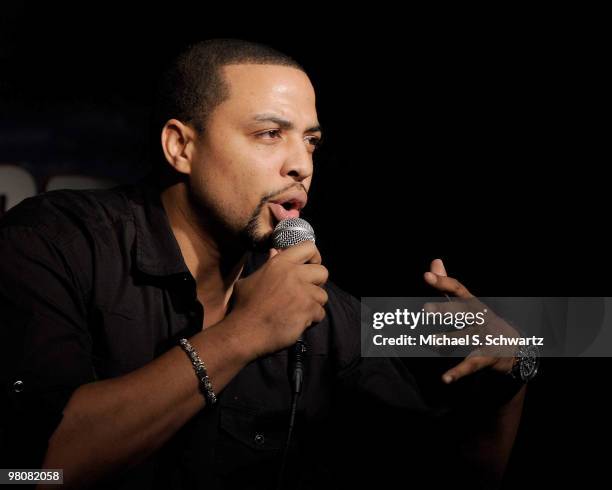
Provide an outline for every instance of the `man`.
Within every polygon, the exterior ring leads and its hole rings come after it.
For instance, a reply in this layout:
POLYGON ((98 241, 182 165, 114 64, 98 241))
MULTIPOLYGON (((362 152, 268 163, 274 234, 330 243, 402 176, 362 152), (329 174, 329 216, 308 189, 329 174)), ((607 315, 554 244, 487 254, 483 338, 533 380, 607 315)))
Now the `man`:
MULTIPOLYGON (((63 468, 65 483, 74 487, 96 484, 112 487, 207 488, 272 488, 276 483, 291 405, 287 350, 303 333, 307 344, 307 374, 290 449, 287 487, 320 488, 346 476, 334 474, 333 448, 356 435, 350 427, 332 429, 331 420, 342 423, 342 405, 357 408, 384 406, 415 431, 421 421, 432 420, 415 380, 399 361, 359 358, 359 303, 330 282, 317 247, 309 241, 280 252, 270 248, 269 237, 278 220, 298 215, 306 203, 313 175, 313 154, 321 138, 312 84, 297 62, 269 48, 241 41, 219 40, 195 44, 178 57, 161 84, 159 109, 163 166, 141 184, 104 191, 56 191, 26 201, 6 214, 0 229, 3 378, 7 403, 5 436, 14 446, 13 461, 23 467, 63 468), (184 337, 203 363, 211 386, 200 384, 187 351, 177 344, 184 337)), ((522 393, 511 400, 500 430, 490 432, 498 454, 487 456, 496 476, 503 470, 516 429, 522 393)), ((454 380, 485 367, 501 373, 509 370, 508 359, 478 358, 466 360, 445 375, 454 380)), ((470 295, 458 282, 447 277, 441 261, 435 261, 425 279, 441 292, 470 295)), ((380 440, 366 430, 375 420, 359 428, 368 442, 380 440)))

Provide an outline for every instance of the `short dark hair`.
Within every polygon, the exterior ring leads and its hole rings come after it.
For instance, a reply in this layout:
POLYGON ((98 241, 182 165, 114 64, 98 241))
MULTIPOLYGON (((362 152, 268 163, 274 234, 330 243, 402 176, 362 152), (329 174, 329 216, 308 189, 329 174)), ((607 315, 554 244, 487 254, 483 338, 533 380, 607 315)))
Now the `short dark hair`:
MULTIPOLYGON (((221 68, 227 65, 244 64, 264 64, 288 66, 304 71, 303 67, 289 56, 268 46, 253 42, 235 39, 211 39, 192 44, 182 51, 168 64, 161 77, 158 85, 151 129, 155 137, 152 142, 159 146, 159 131, 170 118, 175 118, 186 124, 190 124, 200 133, 205 131, 207 119, 216 107, 229 97, 229 87, 221 72, 221 68)), ((158 170, 162 169, 169 166, 160 164, 158 170)), ((159 148, 153 155, 159 155, 159 148)))

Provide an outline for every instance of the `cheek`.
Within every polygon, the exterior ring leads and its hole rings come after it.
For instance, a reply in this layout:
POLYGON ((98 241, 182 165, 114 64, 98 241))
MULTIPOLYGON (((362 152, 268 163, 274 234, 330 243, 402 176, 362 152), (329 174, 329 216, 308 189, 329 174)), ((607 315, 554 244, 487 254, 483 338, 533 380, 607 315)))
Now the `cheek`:
POLYGON ((309 192, 314 172, 313 170, 313 174, 312 174, 308 177, 302 181, 302 183, 305 188, 307 193, 309 192))
POLYGON ((283 162, 283 156, 272 145, 254 144, 243 138, 219 138, 215 145, 208 148, 207 152, 201 159, 198 170, 192 177, 197 176, 198 184, 209 196, 209 203, 216 207, 225 207, 220 212, 242 218, 249 217, 264 196, 279 189, 284 184, 279 182, 279 170, 283 162))
POLYGON ((235 162, 227 162, 227 165, 221 168, 211 168, 198 174, 195 183, 202 200, 206 203, 208 208, 212 210, 225 221, 237 227, 245 225, 265 194, 269 192, 265 186, 265 181, 259 173, 244 165, 239 165, 235 162))
POLYGON ((258 178, 258 176, 265 168, 268 160, 264 152, 257 151, 253 145, 249 145, 243 140, 222 139, 219 144, 211 152, 206 159, 206 163, 210 168, 210 178, 225 185, 236 188, 236 190, 242 189, 248 182, 258 178))

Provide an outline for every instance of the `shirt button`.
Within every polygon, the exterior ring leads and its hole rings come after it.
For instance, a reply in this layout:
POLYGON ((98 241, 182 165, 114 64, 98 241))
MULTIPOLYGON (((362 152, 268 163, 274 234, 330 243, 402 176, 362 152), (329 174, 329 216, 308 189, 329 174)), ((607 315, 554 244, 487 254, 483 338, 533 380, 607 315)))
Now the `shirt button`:
POLYGON ((265 440, 264 435, 261 433, 256 433, 254 439, 254 441, 256 445, 261 446, 264 444, 265 440))
POLYGON ((23 381, 19 380, 18 380, 14 382, 13 386, 13 390, 18 393, 23 391, 24 387, 24 385, 23 381))

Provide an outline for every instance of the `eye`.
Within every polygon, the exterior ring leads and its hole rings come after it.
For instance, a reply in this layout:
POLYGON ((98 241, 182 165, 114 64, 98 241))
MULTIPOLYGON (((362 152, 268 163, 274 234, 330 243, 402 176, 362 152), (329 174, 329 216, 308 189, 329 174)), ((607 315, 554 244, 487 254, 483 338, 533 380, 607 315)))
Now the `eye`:
POLYGON ((304 142, 305 141, 312 147, 313 151, 317 149, 321 144, 321 138, 317 136, 308 136, 304 138, 304 142))
POLYGON ((275 139, 280 138, 281 134, 281 130, 279 129, 272 129, 257 134, 256 136, 261 139, 275 139))

